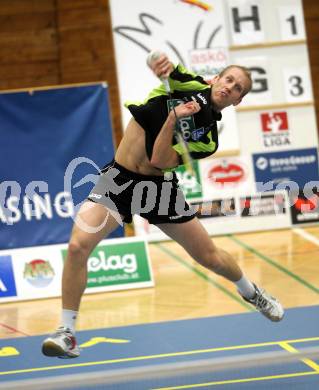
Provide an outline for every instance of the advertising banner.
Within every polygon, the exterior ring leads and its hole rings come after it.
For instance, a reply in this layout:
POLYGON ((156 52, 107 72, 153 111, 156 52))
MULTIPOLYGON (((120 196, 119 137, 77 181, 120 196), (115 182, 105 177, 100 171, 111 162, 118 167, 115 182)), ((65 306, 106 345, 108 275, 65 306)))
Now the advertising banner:
POLYGON ((253 154, 253 161, 255 173, 256 188, 258 192, 272 191, 278 189, 288 189, 294 193, 298 193, 314 181, 318 183, 319 179, 318 156, 318 152, 317 148, 309 148, 307 149, 303 149, 279 152, 253 154))
POLYGON ((241 144, 241 152, 244 154, 250 154, 262 152, 273 152, 287 150, 310 148, 318 144, 318 139, 316 131, 316 124, 314 106, 304 106, 306 107, 282 108, 278 108, 271 110, 261 110, 241 112, 238 118, 240 132, 239 136, 241 144), (307 135, 305 138, 305 131, 307 135))
MULTIPOLYGON (((277 191, 273 193, 251 195, 251 192, 239 196, 220 198, 214 198, 203 200, 195 200, 191 201, 192 205, 196 207, 197 215, 204 227, 210 235, 218 235, 240 233, 255 231, 261 231, 271 229, 279 229, 291 227, 291 217, 288 211, 289 207, 287 192, 283 191, 277 191)), ((150 241, 158 241, 170 239, 157 226, 150 224, 142 218, 136 215, 134 218, 134 226, 136 235, 140 236, 150 241)))
MULTIPOLYGON (((152 279, 151 270, 149 266, 149 259, 146 246, 144 241, 133 241, 128 239, 121 242, 120 246, 118 242, 113 243, 108 241, 104 244, 100 244, 91 254, 88 261, 88 280, 86 292, 93 292, 113 290, 128 288, 136 288, 145 286, 146 285, 152 286, 152 279)), ((63 250, 63 257, 66 258, 66 250, 63 250)))
MULTIPOLYGON (((98 84, 52 89, 0 94, 0 118, 1 124, 0 163, 0 249, 44 245, 68 242, 74 216, 81 203, 88 195, 98 177, 99 169, 113 158, 114 151, 111 122, 108 101, 108 87, 103 83, 98 84)), ((113 237, 123 236, 123 229, 121 228, 113 232, 113 237)))
POLYGON ((254 188, 254 183, 250 159, 246 156, 232 156, 224 158, 208 158, 200 161, 200 167, 203 199, 212 199, 218 197, 225 197, 252 192, 254 188))
POLYGON ((304 224, 319 223, 319 182, 317 187, 313 188, 313 191, 306 193, 303 191, 301 191, 294 196, 291 196, 291 204, 290 208, 292 223, 294 225, 304 224))
POLYGON ((285 197, 281 194, 258 194, 260 195, 241 197, 240 200, 240 212, 242 217, 270 216, 275 215, 283 214, 287 213, 287 206, 285 201, 285 197))
MULTIPOLYGON (((63 266, 66 255, 67 245, 63 244, 0 251, 0 302, 28 300, 61 296, 61 283, 63 266)), ((103 240, 92 253, 88 261, 88 281, 85 293, 90 293, 119 290, 135 288, 150 287, 154 285, 147 244, 143 239, 132 238, 114 239, 103 240)))

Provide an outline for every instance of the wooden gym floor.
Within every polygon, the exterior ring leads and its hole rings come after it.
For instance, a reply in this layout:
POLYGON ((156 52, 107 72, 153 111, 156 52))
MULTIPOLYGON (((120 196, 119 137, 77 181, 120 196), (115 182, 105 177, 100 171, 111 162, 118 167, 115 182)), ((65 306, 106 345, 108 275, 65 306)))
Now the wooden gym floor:
MULTIPOLYGON (((183 249, 173 242, 150 243, 150 252, 156 287, 150 288, 97 294, 84 296, 77 325, 77 330, 84 330, 185 319, 219 316, 229 314, 250 312, 250 307, 240 299, 234 287, 231 283, 201 267, 187 255, 183 249)), ((286 308, 319 305, 319 226, 294 229, 215 237, 213 239, 218 246, 230 252, 236 259, 248 277, 280 299, 286 308)), ((0 338, 9 338, 50 333, 59 325, 60 313, 60 299, 43 300, 2 304, 0 319, 0 338)))

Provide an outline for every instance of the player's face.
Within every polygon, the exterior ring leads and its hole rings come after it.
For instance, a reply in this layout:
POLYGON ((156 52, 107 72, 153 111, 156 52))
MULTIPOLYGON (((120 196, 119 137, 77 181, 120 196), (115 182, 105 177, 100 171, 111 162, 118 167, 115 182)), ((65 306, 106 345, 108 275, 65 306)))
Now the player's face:
POLYGON ((239 68, 234 67, 227 70, 222 76, 218 75, 213 78, 211 82, 212 88, 211 96, 213 103, 214 107, 219 111, 231 105, 236 105, 240 103, 242 99, 242 95, 245 90, 249 87, 249 81, 247 77, 243 71, 239 68))

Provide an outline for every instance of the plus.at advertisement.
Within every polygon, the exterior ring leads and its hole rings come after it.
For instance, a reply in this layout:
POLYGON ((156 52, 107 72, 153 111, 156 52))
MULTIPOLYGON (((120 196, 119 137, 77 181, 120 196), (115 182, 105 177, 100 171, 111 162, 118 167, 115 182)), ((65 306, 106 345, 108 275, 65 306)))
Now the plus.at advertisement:
MULTIPOLYGON (((146 245, 144 241, 131 241, 111 244, 106 243, 98 245, 91 254, 88 261, 88 276, 86 292, 95 292, 101 290, 114 290, 126 288, 133 288, 151 286, 153 285, 151 270, 149 263, 149 259, 146 245)), ((66 250, 63 250, 63 257, 66 258, 66 250)))

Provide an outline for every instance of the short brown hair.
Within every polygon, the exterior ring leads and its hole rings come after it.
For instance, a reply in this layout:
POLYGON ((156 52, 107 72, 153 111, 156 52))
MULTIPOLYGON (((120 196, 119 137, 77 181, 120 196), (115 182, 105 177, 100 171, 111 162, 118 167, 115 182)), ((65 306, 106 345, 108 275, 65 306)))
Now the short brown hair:
POLYGON ((241 97, 245 96, 252 88, 252 80, 251 73, 249 69, 243 66, 239 65, 230 65, 226 67, 219 73, 219 76, 222 77, 226 72, 232 68, 237 68, 241 70, 245 75, 247 78, 249 82, 249 85, 247 89, 242 92, 241 97))

